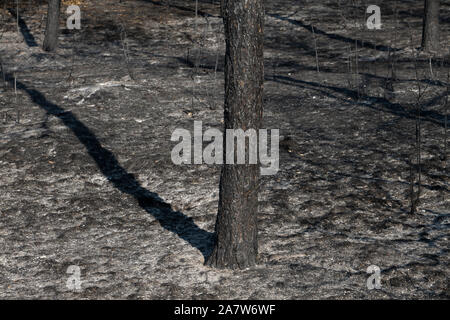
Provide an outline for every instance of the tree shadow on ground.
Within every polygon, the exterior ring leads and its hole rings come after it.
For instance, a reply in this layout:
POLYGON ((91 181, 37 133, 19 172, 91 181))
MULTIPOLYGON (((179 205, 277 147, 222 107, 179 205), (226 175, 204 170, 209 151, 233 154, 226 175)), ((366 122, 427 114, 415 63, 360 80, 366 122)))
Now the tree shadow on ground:
MULTIPOLYGON (((119 163, 113 153, 101 146, 101 145, 94 133, 87 127, 72 113, 47 100, 45 96, 36 89, 28 88, 24 83, 17 81, 17 89, 22 90, 30 97, 32 101, 46 111, 47 115, 51 115, 60 119, 75 135, 78 139, 85 147, 88 153, 93 159, 104 176, 119 190, 134 197, 142 208, 155 217, 163 228, 174 233, 187 242, 193 247, 198 249, 203 255, 205 259, 209 256, 213 245, 213 234, 200 228, 194 223, 192 219, 181 212, 173 210, 170 204, 165 202, 155 193, 143 188, 133 175, 128 173, 119 163)), ((14 79, 10 74, 6 73, 5 79, 12 85, 14 85, 14 79)))
POLYGON ((26 43, 29 47, 37 47, 38 45, 35 40, 34 36, 31 34, 30 30, 25 22, 20 15, 17 17, 17 14, 15 10, 10 8, 8 10, 12 16, 16 18, 17 19, 18 18, 18 22, 20 30, 26 43))
MULTIPOLYGON (((195 2, 193 3, 193 7, 188 7, 173 3, 169 1, 160 2, 151 0, 140 0, 142 1, 154 4, 155 5, 161 6, 165 6, 169 8, 175 8, 182 11, 190 12, 195 14, 196 10, 195 9, 195 2)), ((219 17, 212 14, 206 12, 202 10, 198 9, 197 11, 197 15, 203 17, 219 17)))
MULTIPOLYGON (((274 81, 283 84, 296 86, 308 89, 308 87, 330 90, 337 93, 340 93, 354 100, 362 100, 357 104, 373 109, 390 113, 397 116, 404 117, 408 119, 416 119, 416 113, 405 109, 405 107, 398 103, 393 103, 386 98, 370 96, 358 91, 345 88, 322 84, 310 81, 306 81, 284 76, 275 76, 273 77, 266 77, 265 81, 274 81), (376 107, 375 104, 377 104, 381 107, 376 107)), ((433 110, 422 110, 421 113, 422 120, 436 124, 445 128, 445 116, 433 110)), ((426 103, 421 104, 424 107, 430 106, 436 103, 441 99, 446 96, 446 93, 435 97, 426 103)), ((328 93, 326 95, 336 99, 336 97, 328 93)))
POLYGON ((286 21, 292 24, 303 27, 310 32, 328 37, 329 39, 336 40, 344 42, 353 44, 357 43, 359 47, 365 47, 370 48, 376 50, 387 52, 399 51, 401 49, 393 48, 389 46, 381 45, 377 45, 373 43, 365 41, 364 42, 358 39, 354 39, 340 35, 326 32, 314 26, 306 24, 300 20, 297 20, 286 17, 281 16, 277 14, 268 14, 268 16, 284 21, 286 21))

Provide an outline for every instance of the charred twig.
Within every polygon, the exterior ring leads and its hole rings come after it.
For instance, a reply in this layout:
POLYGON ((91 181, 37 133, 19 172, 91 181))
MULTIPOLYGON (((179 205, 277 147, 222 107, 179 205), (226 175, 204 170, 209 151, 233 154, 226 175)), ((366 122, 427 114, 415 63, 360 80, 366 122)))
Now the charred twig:
POLYGON ((353 79, 352 66, 351 51, 351 47, 349 44, 348 49, 348 84, 351 89, 353 86, 353 79))
POLYGON ((443 141, 443 152, 441 158, 442 161, 444 161, 444 169, 446 169, 447 151, 447 142, 448 116, 449 97, 450 91, 450 49, 449 51, 449 57, 447 73, 447 80, 446 95, 444 109, 445 118, 444 119, 445 122, 443 136, 444 134, 443 141))
POLYGON ((356 39, 355 41, 355 84, 357 91, 357 98, 359 101, 360 97, 359 79, 359 66, 358 62, 359 58, 358 53, 358 43, 356 39))
POLYGON ((314 39, 315 53, 316 65, 317 73, 320 74, 319 63, 318 56, 317 41, 313 25, 312 27, 313 39, 314 39))
POLYGON ((15 99, 16 113, 16 123, 20 123, 20 115, 19 106, 17 102, 17 76, 15 72, 14 73, 14 87, 15 99))
MULTIPOLYGON (((408 26, 410 33, 410 39, 412 52, 413 56, 415 75, 415 80, 417 87, 417 92, 415 104, 415 145, 414 149, 416 161, 416 167, 415 174, 411 173, 410 184, 410 198, 411 206, 410 213, 414 214, 416 212, 418 204, 420 203, 421 189, 421 144, 422 140, 421 133, 421 117, 422 101, 425 94, 428 88, 428 84, 423 88, 419 79, 418 64, 417 65, 418 57, 418 52, 414 53, 413 34, 410 26, 408 22, 408 26), (415 178, 417 174, 417 192, 414 192, 415 178)), ((410 166, 410 170, 414 169, 413 168, 413 163, 411 160, 410 166)))
POLYGON ((129 62, 128 45, 126 31, 124 26, 121 22, 120 25, 120 36, 122 44, 122 47, 126 65, 127 71, 129 75, 132 80, 135 80, 135 78, 131 69, 130 63, 129 62))

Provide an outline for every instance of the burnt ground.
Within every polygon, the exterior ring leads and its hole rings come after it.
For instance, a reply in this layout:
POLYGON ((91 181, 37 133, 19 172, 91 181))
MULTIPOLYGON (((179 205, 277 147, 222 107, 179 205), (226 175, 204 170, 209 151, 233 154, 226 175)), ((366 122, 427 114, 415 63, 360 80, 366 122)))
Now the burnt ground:
MULTIPOLYGON (((223 128, 223 64, 224 44, 218 1, 199 1, 199 15, 195 18, 195 1, 128 1, 108 0, 79 1, 82 14, 82 30, 67 30, 62 18, 59 48, 54 54, 42 51, 46 9, 44 1, 20 1, 18 31, 13 4, 1 1, 0 52, 3 69, 0 88, 0 297, 8 299, 26 298, 53 299, 351 299, 449 299, 449 235, 450 213, 448 152, 444 147, 449 63, 448 51, 430 55, 417 50, 421 41, 422 1, 280 1, 266 1, 265 78, 265 128, 280 129, 280 170, 276 175, 262 177, 259 219, 260 263, 254 268, 236 271, 212 269, 202 265, 211 248, 218 198, 219 167, 207 165, 173 165, 169 154, 176 143, 169 141, 174 128, 193 129, 193 120, 203 120, 203 127, 223 128), (409 162, 415 155, 418 90, 421 94, 421 195, 417 213, 410 214, 410 173, 418 168, 409 162), (382 16, 382 30, 365 29, 365 9, 370 4, 379 4, 382 16), (66 287, 68 265, 81 267, 82 290, 73 292, 66 287), (372 264, 381 267, 381 290, 368 290, 366 268, 372 264), (315 39, 319 66, 317 73, 315 39)), ((446 50, 450 43, 450 3, 441 1, 441 45, 446 50)))

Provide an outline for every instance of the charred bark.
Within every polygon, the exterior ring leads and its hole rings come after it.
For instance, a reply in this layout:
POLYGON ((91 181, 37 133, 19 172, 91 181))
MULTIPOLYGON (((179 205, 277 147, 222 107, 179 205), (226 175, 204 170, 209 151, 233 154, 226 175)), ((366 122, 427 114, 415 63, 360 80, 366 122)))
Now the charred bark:
MULTIPOLYGON (((253 129, 257 131, 261 128, 263 109, 263 82, 264 78, 263 57, 263 43, 264 9, 262 0, 222 0, 221 6, 226 42, 225 67, 225 93, 224 116, 225 129, 240 129, 244 130, 253 129)), ((219 206, 215 229, 216 235, 215 248, 205 264, 219 268, 245 268, 256 264, 258 252, 257 229, 258 198, 260 167, 256 164, 248 164, 249 142, 245 143, 246 164, 224 164, 221 173, 219 191, 219 206)), ((225 134, 224 145, 225 151, 227 136, 225 134)))
POLYGON ((59 29, 60 4, 60 0, 48 0, 48 10, 45 37, 43 45, 43 49, 50 52, 53 51, 57 48, 59 29))
POLYGON ((422 40, 422 48, 427 51, 432 51, 437 52, 440 48, 440 39, 439 20, 439 16, 440 0, 425 0, 424 11, 423 29, 422 40))

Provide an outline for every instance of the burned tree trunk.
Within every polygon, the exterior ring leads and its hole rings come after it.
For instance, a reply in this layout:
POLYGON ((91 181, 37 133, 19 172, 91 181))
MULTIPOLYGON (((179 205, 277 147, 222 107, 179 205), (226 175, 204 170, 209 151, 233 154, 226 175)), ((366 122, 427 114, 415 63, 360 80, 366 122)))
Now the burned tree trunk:
MULTIPOLYGON (((226 41, 225 70, 225 98, 224 113, 225 129, 257 130, 261 128, 263 108, 263 35, 264 13, 263 0, 222 0, 222 9, 226 41)), ((249 141, 245 144, 246 164, 230 164, 224 163, 220 177, 219 208, 215 229, 216 240, 214 249, 206 264, 218 268, 246 268, 256 263, 258 254, 257 231, 258 198, 260 167, 256 164, 249 164, 248 160, 249 150, 249 141)), ((229 137, 224 136, 224 151, 229 137)))
POLYGON ((60 0, 48 0, 48 10, 45 37, 43 45, 43 49, 50 52, 55 50, 57 46, 59 30, 59 26, 60 4, 60 0))
POLYGON ((440 0, 425 0, 424 13, 423 27, 422 42, 422 48, 427 51, 431 51, 438 52, 440 47, 439 14, 440 0))

